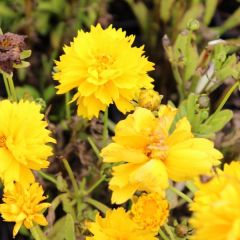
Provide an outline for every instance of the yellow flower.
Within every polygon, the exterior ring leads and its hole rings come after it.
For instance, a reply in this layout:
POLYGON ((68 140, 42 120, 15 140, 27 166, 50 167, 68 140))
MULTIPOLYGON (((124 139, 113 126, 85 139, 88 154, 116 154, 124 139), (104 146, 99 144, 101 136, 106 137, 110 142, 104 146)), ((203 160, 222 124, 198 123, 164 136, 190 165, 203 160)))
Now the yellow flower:
POLYGON ((143 194, 138 198, 133 198, 134 202, 131 208, 130 215, 131 216, 133 221, 138 224, 141 228, 147 230, 158 233, 160 227, 164 224, 167 219, 169 212, 169 207, 168 203, 164 197, 157 193, 151 193, 149 194, 143 194))
POLYGON ((45 168, 49 165, 47 158, 51 155, 52 151, 51 147, 46 145, 49 142, 54 142, 53 138, 49 137, 50 131, 46 129, 47 125, 47 122, 43 120, 44 115, 40 113, 40 105, 35 104, 34 102, 24 101, 21 100, 19 103, 13 103, 8 100, 0 101, 0 157, 1 161, 0 168, 0 178, 6 183, 13 181, 19 181, 23 183, 34 181, 34 177, 30 169, 37 170, 45 168))
POLYGON ((213 179, 206 183, 198 183, 199 191, 196 192, 194 200, 190 207, 193 212, 193 216, 190 222, 196 230, 195 234, 193 235, 191 239, 196 240, 208 239, 221 240, 239 240, 240 238, 240 167, 240 163, 236 162, 233 162, 229 165, 224 165, 224 172, 218 171, 217 175, 213 179))
POLYGON ((154 233, 144 230, 139 229, 138 225, 133 221, 131 219, 128 213, 127 214, 123 208, 119 208, 107 211, 105 219, 98 214, 97 215, 95 221, 88 224, 88 228, 93 235, 92 237, 86 237, 86 240, 158 240, 154 237, 154 233))
POLYGON ((56 68, 57 72, 53 75, 54 79, 59 81, 58 94, 66 93, 73 89, 77 88, 77 92, 71 101, 77 101, 78 109, 78 115, 91 119, 94 116, 98 116, 100 110, 105 110, 109 104, 114 102, 119 110, 124 113, 134 108, 130 101, 136 98, 141 88, 152 88, 152 79, 147 74, 147 72, 153 70, 153 63, 149 62, 144 55, 143 47, 138 48, 132 46, 134 39, 134 35, 126 36, 126 32, 121 29, 116 30, 110 26, 105 30, 98 24, 96 27, 92 26, 90 32, 79 31, 77 36, 70 45, 64 47, 64 54, 60 57, 60 61, 56 61, 56 68))
POLYGON ((191 179, 201 174, 209 172, 213 165, 220 164, 218 159, 222 158, 222 154, 215 149, 212 142, 203 138, 195 138, 191 132, 191 127, 187 119, 184 118, 177 122, 175 130, 170 135, 168 131, 173 119, 175 109, 161 106, 160 117, 155 117, 151 111, 143 108, 138 108, 133 114, 129 115, 126 119, 119 122, 116 127, 114 141, 102 150, 101 154, 104 162, 110 162, 121 163, 113 168, 113 176, 109 183, 109 187, 113 191, 112 202, 121 204, 131 198, 137 190, 151 192, 156 192, 160 193, 168 187, 168 178, 177 181, 183 181, 191 179))
POLYGON ((47 198, 43 194, 43 189, 39 184, 35 182, 30 185, 26 186, 22 186, 20 183, 16 183, 10 187, 5 188, 3 199, 4 203, 0 204, 0 212, 4 220, 8 222, 16 222, 13 231, 14 238, 23 224, 28 229, 32 228, 34 223, 45 226, 48 224, 45 218, 42 213, 42 211, 51 205, 48 203, 40 203, 47 198))

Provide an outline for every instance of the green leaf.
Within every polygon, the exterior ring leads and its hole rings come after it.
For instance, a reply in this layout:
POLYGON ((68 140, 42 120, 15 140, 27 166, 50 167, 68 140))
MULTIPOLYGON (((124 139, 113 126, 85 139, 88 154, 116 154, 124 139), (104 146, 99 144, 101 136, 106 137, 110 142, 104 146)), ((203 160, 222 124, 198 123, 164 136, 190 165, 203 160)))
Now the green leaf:
POLYGON ((239 25, 240 23, 240 7, 223 23, 220 27, 215 28, 215 30, 217 30, 219 34, 220 35, 221 35, 225 32, 239 25))
POLYGON ((16 92, 18 99, 23 99, 21 98, 28 99, 35 99, 40 97, 40 96, 39 92, 32 86, 30 85, 26 85, 21 87, 16 87, 16 92))
POLYGON ((30 64, 30 63, 26 61, 21 61, 21 63, 19 64, 13 64, 14 68, 18 68, 16 69, 21 68, 25 68, 31 65, 30 64))
POLYGON ((188 81, 194 74, 199 61, 199 57, 196 44, 194 40, 194 34, 190 31, 186 30, 179 34, 174 45, 174 51, 173 49, 174 54, 174 58, 176 62, 176 64, 180 66, 180 68, 183 68, 183 72, 182 77, 184 81, 188 81))
POLYGON ((161 0, 160 3, 160 16, 163 21, 166 22, 169 20, 171 12, 171 8, 173 4, 176 1, 174 0, 161 0))
POLYGON ((205 9, 203 21, 206 26, 209 24, 215 12, 217 5, 219 1, 217 0, 205 0, 205 9))
POLYGON ((203 10, 204 9, 202 4, 198 3, 200 4, 192 4, 192 6, 185 12, 184 16, 180 22, 178 26, 178 30, 182 30, 186 28, 188 23, 191 19, 199 19, 202 14, 203 10))
POLYGON ((50 231, 48 237, 49 240, 74 240, 76 239, 75 236, 74 222, 72 216, 69 214, 67 214, 67 215, 58 220, 54 225, 50 231))
POLYGON ((30 57, 32 52, 31 50, 25 50, 21 52, 20 55, 20 59, 24 59, 30 57))
POLYGON ((222 111, 212 114, 208 119, 203 125, 205 126, 205 129, 203 129, 199 131, 200 133, 209 133, 209 131, 212 132, 217 132, 221 130, 232 118, 233 116, 233 112, 230 110, 222 110, 222 111), (206 131, 207 129, 207 132, 206 131))
POLYGON ((149 19, 148 12, 148 10, 146 6, 143 2, 140 2, 140 1, 136 3, 135 1, 131 0, 126 0, 126 1, 131 7, 140 25, 143 32, 146 32, 148 24, 147 25, 148 21, 147 20, 149 19))

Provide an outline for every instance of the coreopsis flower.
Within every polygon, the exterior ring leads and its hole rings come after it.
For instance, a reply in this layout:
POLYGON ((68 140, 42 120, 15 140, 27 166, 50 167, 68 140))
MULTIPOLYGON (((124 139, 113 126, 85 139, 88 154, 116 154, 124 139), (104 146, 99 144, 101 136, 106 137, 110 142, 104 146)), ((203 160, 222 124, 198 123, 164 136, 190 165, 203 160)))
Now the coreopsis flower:
POLYGON ((40 113, 41 106, 33 102, 25 101, 22 100, 18 103, 7 100, 0 101, 0 168, 0 178, 6 183, 14 181, 18 181, 23 183, 35 181, 31 169, 36 170, 48 167, 49 163, 47 159, 52 153, 52 148, 46 144, 49 142, 54 142, 54 139, 49 136, 50 131, 46 129, 47 125, 47 122, 43 120, 44 115, 40 113))
POLYGON ((16 65, 21 63, 21 53, 25 48, 25 44, 24 39, 25 41, 26 36, 10 33, 7 33, 0 35, 0 70, 9 74, 13 71, 14 64, 16 64, 16 65))
POLYGON ((198 190, 195 195, 194 202, 190 206, 190 208, 193 212, 193 216, 190 222, 196 230, 195 234, 193 235, 191 239, 196 240, 208 239, 221 240, 239 240, 240 238, 240 166, 240 162, 233 162, 229 165, 225 165, 223 171, 218 171, 216 176, 207 182, 205 183, 198 183, 198 190))
POLYGON ((133 204, 130 211, 130 215, 133 221, 138 224, 138 226, 142 229, 148 230, 156 233, 158 232, 160 227, 165 223, 169 214, 169 205, 166 199, 161 195, 157 193, 151 193, 147 194, 143 193, 140 197, 134 197, 133 200, 133 204))
POLYGON ((13 236, 15 237, 19 230, 22 225, 29 229, 35 224, 46 226, 48 224, 42 212, 52 204, 46 203, 41 203, 47 198, 43 194, 43 188, 36 182, 31 184, 22 186, 20 183, 16 183, 9 187, 4 191, 3 202, 0 206, 0 213, 4 221, 11 222, 15 222, 13 230, 13 236))
POLYGON ((116 125, 115 132, 114 143, 110 144, 102 150, 101 154, 104 162, 109 162, 120 163, 113 167, 113 176, 109 183, 109 188, 113 191, 112 198, 112 202, 121 204, 131 198, 134 193, 138 190, 143 191, 160 193, 168 187, 168 180, 169 178, 175 181, 183 181, 191 179, 199 175, 210 171, 213 166, 217 165, 222 157, 222 154, 214 148, 213 142, 203 138, 195 138, 192 133, 190 124, 186 118, 183 118, 177 122, 175 130, 169 135, 169 130, 175 114, 175 109, 165 106, 161 106, 159 113, 159 117, 155 117, 151 111, 144 108, 138 108, 134 113, 129 115, 126 119, 121 121, 116 125))
POLYGON ((60 57, 60 61, 56 61, 56 72, 53 76, 55 80, 59 81, 57 94, 67 93, 72 89, 78 89, 72 100, 77 101, 78 109, 77 114, 90 119, 94 116, 98 116, 100 110, 105 110, 110 103, 115 103, 118 109, 124 113, 134 108, 130 101, 137 97, 141 88, 149 89, 153 87, 151 83, 153 80, 146 74, 153 69, 153 63, 149 62, 144 55, 143 47, 138 48, 132 46, 134 39, 134 35, 126 36, 126 32, 121 29, 116 30, 110 26, 104 30, 99 24, 96 26, 92 26, 90 32, 79 31, 77 36, 70 45, 64 47, 64 54, 60 57))
POLYGON ((118 208, 111 210, 107 211, 105 218, 103 218, 98 213, 94 222, 88 223, 88 227, 89 231, 94 235, 90 237, 86 237, 86 240, 118 240, 123 239, 146 240, 158 240, 154 237, 154 233, 146 230, 139 229, 138 225, 132 220, 127 212, 122 208, 118 208))

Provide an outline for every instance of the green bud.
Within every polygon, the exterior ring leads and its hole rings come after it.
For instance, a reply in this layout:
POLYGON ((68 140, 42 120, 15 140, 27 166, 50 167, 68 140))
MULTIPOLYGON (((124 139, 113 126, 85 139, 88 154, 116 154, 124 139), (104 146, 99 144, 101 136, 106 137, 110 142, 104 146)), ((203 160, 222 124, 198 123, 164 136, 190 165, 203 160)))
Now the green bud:
POLYGON ((191 19, 191 21, 190 19, 187 25, 187 29, 191 31, 195 31, 199 29, 200 25, 199 21, 195 19, 191 19))

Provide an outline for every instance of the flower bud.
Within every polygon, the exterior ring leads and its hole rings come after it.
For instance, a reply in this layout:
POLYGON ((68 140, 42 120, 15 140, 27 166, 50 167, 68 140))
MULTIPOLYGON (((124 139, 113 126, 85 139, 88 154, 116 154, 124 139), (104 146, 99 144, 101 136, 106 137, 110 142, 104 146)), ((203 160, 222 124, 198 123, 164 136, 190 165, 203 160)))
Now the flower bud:
POLYGON ((163 96, 161 95, 159 95, 159 93, 153 90, 142 90, 139 95, 139 98, 138 103, 140 107, 146 108, 152 111, 157 111, 159 107, 163 96))

